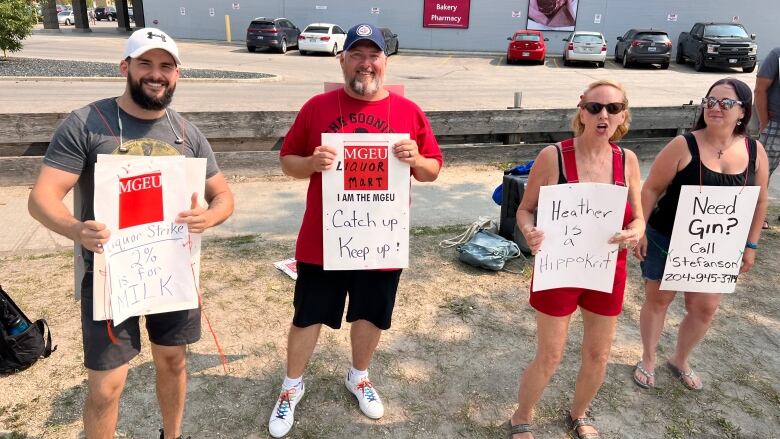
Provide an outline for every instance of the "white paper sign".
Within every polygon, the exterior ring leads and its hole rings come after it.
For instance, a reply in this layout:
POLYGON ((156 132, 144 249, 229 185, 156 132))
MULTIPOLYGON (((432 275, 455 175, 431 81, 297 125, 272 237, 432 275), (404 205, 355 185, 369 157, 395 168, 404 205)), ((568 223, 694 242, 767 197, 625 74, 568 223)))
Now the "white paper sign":
POLYGON ((594 17, 594 24, 600 24, 602 19, 602 14, 595 14, 594 17))
POLYGON ((337 151, 335 165, 329 170, 322 173, 324 270, 406 268, 408 264, 409 242, 409 209, 410 167, 393 156, 392 145, 401 140, 410 138, 408 134, 340 134, 324 133, 322 137, 322 144, 334 147, 337 151))
POLYGON ((622 228, 628 191, 627 187, 600 183, 580 183, 545 186, 541 186, 537 211, 537 227, 544 232, 544 240, 535 258, 533 285, 534 292, 556 288, 576 287, 611 293, 613 288, 618 246, 614 244, 608 244, 608 240, 622 228))
POLYGON ((677 22, 678 20, 678 16, 677 14, 669 13, 667 16, 667 21, 672 22, 677 22))
POLYGON ((180 15, 185 16, 186 14, 186 8, 184 7, 180 7, 180 15))
POLYGON ((370 11, 371 14, 380 14, 380 8, 376 7, 372 7, 370 11))
POLYGON ((232 9, 235 10, 240 10, 240 3, 236 2, 235 2, 233 3, 232 4, 232 9))
POLYGON ((315 5, 315 9, 318 10, 327 10, 327 5, 315 5))
POLYGON ((215 15, 215 9, 213 8, 209 8, 209 16, 214 17, 215 15))
POLYGON ((522 12, 520 11, 514 11, 514 9, 511 13, 512 18, 517 18, 522 17, 522 12))
POLYGON ((755 210, 760 189, 758 186, 735 187, 713 186, 682 186, 672 235, 660 288, 664 290, 717 293, 732 293, 735 288, 745 244, 755 210))
POLYGON ((102 288, 109 299, 104 303, 104 315, 111 315, 115 326, 131 316, 196 308, 198 304, 196 280, 190 257, 191 246, 190 235, 185 224, 175 224, 177 214, 191 207, 184 156, 167 157, 141 157, 98 160, 95 169, 95 187, 94 208, 96 221, 104 223, 112 235, 104 246, 105 269, 102 288))

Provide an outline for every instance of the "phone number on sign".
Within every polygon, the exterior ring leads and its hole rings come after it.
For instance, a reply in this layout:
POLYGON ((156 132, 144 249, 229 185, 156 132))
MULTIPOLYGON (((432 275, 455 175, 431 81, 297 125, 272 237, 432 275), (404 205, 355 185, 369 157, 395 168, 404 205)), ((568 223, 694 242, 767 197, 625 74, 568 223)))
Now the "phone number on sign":
POLYGON ((715 283, 736 283, 738 276, 733 274, 720 273, 697 273, 693 274, 689 273, 668 273, 664 275, 664 281, 689 281, 715 283))

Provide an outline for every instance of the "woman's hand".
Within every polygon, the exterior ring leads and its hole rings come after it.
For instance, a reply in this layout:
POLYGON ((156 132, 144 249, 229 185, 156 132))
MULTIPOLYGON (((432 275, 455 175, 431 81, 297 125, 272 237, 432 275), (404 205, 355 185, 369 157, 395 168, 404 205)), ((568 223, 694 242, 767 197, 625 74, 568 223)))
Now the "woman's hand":
POLYGON ((756 250, 749 248, 745 248, 742 257, 742 264, 740 268, 740 273, 747 273, 751 269, 755 262, 756 250))
POLYGON ((642 238, 645 232, 635 227, 629 227, 617 233, 610 238, 608 242, 610 244, 618 244, 619 249, 634 249, 642 238))
POLYGON ((521 228, 521 230, 526 241, 526 242, 531 250, 532 255, 535 255, 539 250, 544 239, 544 232, 536 227, 532 225, 527 225, 521 228))
POLYGON ((633 249, 633 255, 640 261, 644 261, 647 254, 648 241, 645 235, 639 241, 637 245, 633 249))

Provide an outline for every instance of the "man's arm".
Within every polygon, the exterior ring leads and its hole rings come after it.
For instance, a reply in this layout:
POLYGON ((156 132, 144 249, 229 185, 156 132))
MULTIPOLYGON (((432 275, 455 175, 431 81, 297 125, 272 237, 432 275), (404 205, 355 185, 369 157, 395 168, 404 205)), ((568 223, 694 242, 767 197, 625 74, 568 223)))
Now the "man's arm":
POLYGON ((197 200, 198 196, 197 192, 192 194, 190 210, 180 213, 176 221, 179 223, 184 223, 188 224, 188 230, 192 233, 202 233, 207 229, 223 223, 233 213, 234 207, 234 198, 232 193, 223 174, 219 172, 206 180, 205 191, 204 196, 208 204, 208 208, 199 205, 197 200))
POLYGON ((311 156, 285 155, 280 158, 281 166, 284 174, 296 178, 303 179, 308 178, 314 173, 323 171, 331 168, 336 156, 336 152, 335 148, 328 146, 317 146, 311 156))
POLYGON ((75 174, 57 169, 44 164, 28 199, 28 210, 31 216, 49 229, 74 241, 91 251, 101 253, 103 244, 107 241, 110 233, 103 224, 95 221, 81 222, 73 216, 63 202, 64 197, 75 185, 78 180, 79 176, 75 174))
POLYGON ((771 78, 766 78, 757 76, 754 92, 754 101, 756 109, 756 114, 759 121, 759 131, 763 131, 768 125, 770 118, 768 107, 768 91, 773 81, 771 78))

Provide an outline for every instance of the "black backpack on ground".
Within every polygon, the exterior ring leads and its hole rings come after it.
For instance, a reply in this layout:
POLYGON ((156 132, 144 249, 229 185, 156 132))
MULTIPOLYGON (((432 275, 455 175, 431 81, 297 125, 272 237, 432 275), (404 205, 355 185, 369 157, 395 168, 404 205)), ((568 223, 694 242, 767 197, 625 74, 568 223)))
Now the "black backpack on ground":
POLYGON ((8 335, 8 329, 5 325, 0 323, 0 374, 9 374, 28 368, 41 358, 49 357, 56 350, 56 346, 52 347, 51 335, 46 321, 41 319, 32 323, 0 285, 0 313, 14 314, 30 325, 20 333, 12 335, 8 335))

